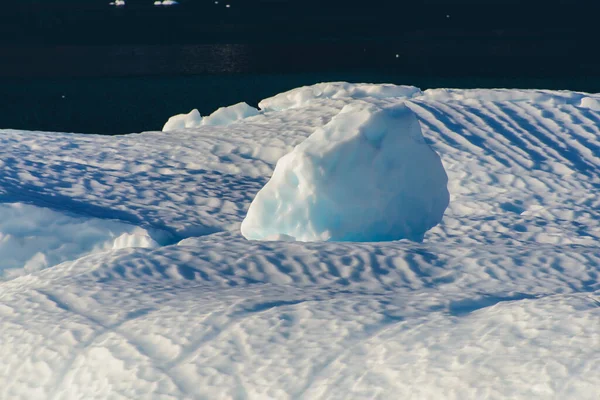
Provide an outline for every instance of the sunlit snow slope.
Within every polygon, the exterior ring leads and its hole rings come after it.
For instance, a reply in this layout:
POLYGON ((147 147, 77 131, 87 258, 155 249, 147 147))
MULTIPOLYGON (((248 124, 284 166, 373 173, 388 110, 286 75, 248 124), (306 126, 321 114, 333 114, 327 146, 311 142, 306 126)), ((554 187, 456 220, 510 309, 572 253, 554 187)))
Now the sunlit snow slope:
POLYGON ((430 90, 423 92, 411 87, 333 83, 300 88, 263 101, 258 114, 240 119, 238 114, 217 126, 195 122, 196 128, 113 137, 2 130, 0 138, 0 399, 196 398, 201 399, 597 399, 600 374, 600 96, 581 93, 514 90, 430 90), (404 102, 417 116, 424 138, 440 156, 447 175, 450 201, 441 223, 425 234, 424 242, 251 242, 240 236, 240 225, 254 196, 267 183, 277 161, 355 100, 385 107, 404 102))

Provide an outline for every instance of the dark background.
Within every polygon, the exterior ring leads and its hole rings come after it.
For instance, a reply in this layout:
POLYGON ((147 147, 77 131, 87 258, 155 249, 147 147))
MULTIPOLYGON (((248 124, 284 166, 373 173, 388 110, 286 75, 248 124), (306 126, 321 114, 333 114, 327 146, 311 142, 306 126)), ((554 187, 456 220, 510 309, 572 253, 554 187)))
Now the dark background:
POLYGON ((234 0, 180 0, 179 6, 155 7, 152 0, 128 0, 125 7, 108 6, 109 0, 21 0, 4 3, 0 11, 0 128, 13 128, 106 133, 122 133, 161 128, 168 116, 198 108, 204 115, 221 106, 243 101, 255 105, 260 99, 296 86, 330 80, 385 82, 431 87, 519 87, 600 91, 600 65, 598 15, 593 1, 437 0, 394 1, 234 0))
POLYGON ((152 0, 128 0, 125 7, 110 7, 107 0, 19 0, 3 4, 0 14, 0 48, 3 54, 0 76, 102 76, 154 74, 183 74, 233 72, 302 72, 347 69, 386 69, 405 74, 459 76, 554 76, 600 74, 598 49, 598 12, 591 1, 437 0, 389 1, 289 0, 220 0, 218 5, 212 0, 180 0, 179 6, 155 7, 152 0), (210 66, 229 54, 219 55, 214 44, 245 44, 239 55, 242 59, 237 66, 210 66), (170 62, 178 56, 182 63, 170 62))

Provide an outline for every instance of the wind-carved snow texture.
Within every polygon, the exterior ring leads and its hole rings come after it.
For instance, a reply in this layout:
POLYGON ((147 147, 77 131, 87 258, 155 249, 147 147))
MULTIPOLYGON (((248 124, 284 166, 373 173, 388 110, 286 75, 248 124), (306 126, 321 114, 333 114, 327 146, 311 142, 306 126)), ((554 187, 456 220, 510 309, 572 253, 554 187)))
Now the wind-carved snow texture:
POLYGON ((597 399, 600 379, 600 112, 594 107, 600 96, 595 94, 533 90, 420 90, 406 87, 330 83, 294 90, 263 101, 260 114, 226 125, 113 137, 0 130, 0 202, 6 219, 0 226, 10 237, 10 254, 12 279, 0 282, 0 399, 104 399, 109 398, 262 399, 597 399), (382 108, 405 104, 417 116, 426 142, 439 155, 448 176, 449 204, 441 222, 426 233, 423 242, 395 241, 377 243, 248 241, 238 233, 250 203, 272 175, 277 161, 340 113, 344 107, 363 101, 382 108), (141 234, 146 231, 161 247, 130 248, 126 239, 118 246, 82 256, 71 249, 87 249, 124 233, 141 234), (23 268, 39 248, 18 245, 51 234, 56 225, 56 241, 43 238, 48 263, 29 270, 23 268), (77 231, 95 228, 99 240, 78 242, 77 231), (116 225, 112 236, 105 230, 113 221, 116 225))
POLYGON ((425 142, 417 119, 412 111, 403 104, 383 107, 360 101, 345 106, 325 127, 316 130, 311 136, 278 161, 270 181, 257 194, 241 226, 241 232, 247 239, 258 240, 287 238, 302 241, 380 241, 406 239, 420 241, 427 230, 439 223, 448 204, 447 177, 439 157, 425 142))

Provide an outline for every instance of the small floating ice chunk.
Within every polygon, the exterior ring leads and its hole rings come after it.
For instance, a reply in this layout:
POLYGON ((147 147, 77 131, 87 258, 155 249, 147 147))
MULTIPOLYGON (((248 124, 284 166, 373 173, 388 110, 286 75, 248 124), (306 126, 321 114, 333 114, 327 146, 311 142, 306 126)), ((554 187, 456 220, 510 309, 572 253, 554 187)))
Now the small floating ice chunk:
POLYGON ((439 223, 448 204, 447 176, 438 155, 429 147, 423 138, 418 120, 412 111, 403 104, 384 108, 362 101, 357 101, 347 106, 325 126, 317 130, 306 140, 278 161, 272 177, 256 196, 241 226, 241 233, 249 240, 267 240, 284 235, 299 241, 380 241, 404 239, 421 240, 427 230, 439 223))
POLYGON ((172 0, 161 0, 163 1, 157 0, 159 1, 155 1, 154 4, 156 6, 170 6, 180 4, 176 1, 172 0))
POLYGON ((279 111, 294 108, 302 107, 310 103, 316 99, 351 99, 374 98, 380 99, 389 98, 410 98, 422 94, 421 90, 413 86, 401 86, 390 84, 356 84, 344 82, 331 82, 297 88, 274 96, 263 100, 259 104, 260 109, 266 111, 279 111))

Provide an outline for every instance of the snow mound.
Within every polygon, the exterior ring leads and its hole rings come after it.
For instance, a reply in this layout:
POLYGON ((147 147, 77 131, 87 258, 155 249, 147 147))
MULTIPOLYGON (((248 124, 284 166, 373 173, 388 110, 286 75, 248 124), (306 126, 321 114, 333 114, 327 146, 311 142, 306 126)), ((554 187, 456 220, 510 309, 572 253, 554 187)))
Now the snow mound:
POLYGON ((249 106, 246 102, 241 102, 234 105, 226 107, 222 107, 218 109, 209 116, 204 118, 201 125, 216 126, 224 126, 232 123, 258 114, 259 112, 256 108, 249 106))
POLYGON ((220 108, 207 117, 202 118, 198 110, 194 109, 187 114, 179 114, 169 118, 163 128, 163 132, 200 127, 201 126, 225 126, 237 121, 256 115, 260 112, 255 108, 250 106, 243 101, 234 105, 220 108))
POLYGON ((388 107, 382 107, 358 100, 348 105, 324 127, 318 129, 307 139, 278 161, 272 178, 256 196, 241 226, 241 232, 247 239, 262 240, 283 235, 302 241, 381 241, 405 239, 422 240, 426 231, 440 222, 448 203, 447 177, 439 156, 425 143, 417 118, 411 110, 401 103, 388 107))
POLYGON ((162 130, 165 132, 197 127, 201 125, 202 119, 201 115, 197 109, 194 109, 187 114, 180 114, 170 117, 164 126, 162 130))
POLYGON ((577 92, 567 91, 546 90, 532 89, 458 89, 436 88, 423 91, 422 99, 433 101, 438 101, 442 102, 457 101, 461 102, 472 100, 477 101, 500 102, 525 102, 542 104, 546 103, 552 105, 579 104, 581 100, 586 94, 577 92))
POLYGON ((334 82, 330 83, 322 83, 310 86, 306 86, 294 89, 263 100, 259 104, 259 108, 264 111, 279 111, 291 108, 297 108, 305 105, 316 99, 352 99, 373 98, 377 99, 394 98, 411 98, 421 94, 421 89, 411 86, 400 86, 389 84, 355 84, 344 82, 334 82))
POLYGON ((580 106, 595 111, 600 111, 600 98, 586 97, 585 97, 581 99, 581 101, 580 106))
POLYGON ((155 248, 159 246, 147 230, 120 221, 67 215, 47 208, 20 203, 0 204, 0 281, 12 278, 50 267, 69 260, 74 260, 86 255, 109 250, 132 247, 155 248))

